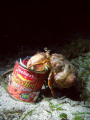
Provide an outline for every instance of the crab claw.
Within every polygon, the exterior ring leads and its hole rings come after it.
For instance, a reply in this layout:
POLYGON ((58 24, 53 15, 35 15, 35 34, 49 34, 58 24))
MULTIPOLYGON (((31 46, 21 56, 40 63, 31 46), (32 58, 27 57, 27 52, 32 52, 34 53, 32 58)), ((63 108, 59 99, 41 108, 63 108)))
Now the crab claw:
POLYGON ((26 68, 28 71, 29 67, 31 70, 41 71, 44 70, 44 66, 45 68, 44 64, 48 61, 47 60, 43 60, 43 62, 41 62, 30 64, 28 63, 26 68))
POLYGON ((46 64, 44 63, 47 63, 47 57, 46 53, 42 52, 40 53, 38 53, 33 56, 28 60, 27 64, 26 69, 30 69, 29 68, 32 70, 40 71, 44 70, 46 64))
POLYGON ((29 65, 26 67, 27 71, 30 67, 31 68, 32 65, 29 65))

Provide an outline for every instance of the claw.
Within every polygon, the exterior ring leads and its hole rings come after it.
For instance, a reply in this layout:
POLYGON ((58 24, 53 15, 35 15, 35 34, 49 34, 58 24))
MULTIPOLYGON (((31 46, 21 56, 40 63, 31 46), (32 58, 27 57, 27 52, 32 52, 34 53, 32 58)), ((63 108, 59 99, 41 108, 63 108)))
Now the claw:
POLYGON ((44 64, 48 61, 46 60, 42 61, 44 62, 40 62, 28 65, 26 69, 28 70, 30 68, 36 65, 44 64))

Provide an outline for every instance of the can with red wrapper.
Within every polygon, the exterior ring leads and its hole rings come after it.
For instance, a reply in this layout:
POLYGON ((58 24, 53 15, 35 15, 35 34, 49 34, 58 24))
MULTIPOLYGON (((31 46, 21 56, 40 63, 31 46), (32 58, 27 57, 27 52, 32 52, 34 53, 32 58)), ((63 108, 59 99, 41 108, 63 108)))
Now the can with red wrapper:
POLYGON ((14 67, 13 73, 11 74, 9 78, 9 82, 7 90, 11 97, 13 97, 15 99, 27 102, 35 102, 37 99, 39 95, 40 91, 40 89, 41 89, 45 79, 47 75, 48 68, 44 67, 46 68, 44 70, 39 72, 30 70, 31 69, 27 70, 26 67, 26 65, 29 58, 24 58, 26 59, 22 60, 21 59, 19 60, 23 62, 20 62, 17 60, 14 67))

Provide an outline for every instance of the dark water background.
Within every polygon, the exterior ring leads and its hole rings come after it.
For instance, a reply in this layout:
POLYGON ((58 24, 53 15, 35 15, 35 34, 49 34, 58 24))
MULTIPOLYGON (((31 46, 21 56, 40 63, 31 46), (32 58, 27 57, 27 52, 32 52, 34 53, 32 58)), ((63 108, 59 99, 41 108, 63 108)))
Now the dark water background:
POLYGON ((9 53, 15 54, 21 49, 27 49, 29 48, 34 49, 37 47, 43 47, 57 44, 61 46, 63 46, 63 44, 66 44, 71 39, 72 39, 77 36, 78 37, 82 37, 86 39, 89 39, 90 37, 90 20, 89 15, 90 17, 89 11, 90 13, 89 7, 83 3, 83 7, 81 2, 79 5, 78 3, 76 4, 72 3, 72 4, 63 3, 63 7, 62 8, 62 4, 57 3, 51 7, 49 4, 45 3, 46 4, 43 3, 39 4, 38 1, 35 5, 34 3, 32 4, 18 3, 14 3, 14 2, 11 4, 7 2, 5 5, 4 3, 2 7, 0 10, 0 52, 1 56, 9 53))

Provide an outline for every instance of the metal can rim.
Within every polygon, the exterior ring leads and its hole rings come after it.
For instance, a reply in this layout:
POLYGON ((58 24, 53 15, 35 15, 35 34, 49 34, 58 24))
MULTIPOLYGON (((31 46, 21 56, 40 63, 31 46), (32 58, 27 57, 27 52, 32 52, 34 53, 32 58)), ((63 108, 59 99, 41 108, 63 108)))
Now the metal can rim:
MULTIPOLYGON (((29 69, 27 70, 35 73, 41 73, 42 74, 48 71, 48 67, 46 65, 45 68, 43 71, 37 71, 29 69)), ((23 66, 17 61, 19 65, 25 69, 27 68, 23 66)))

